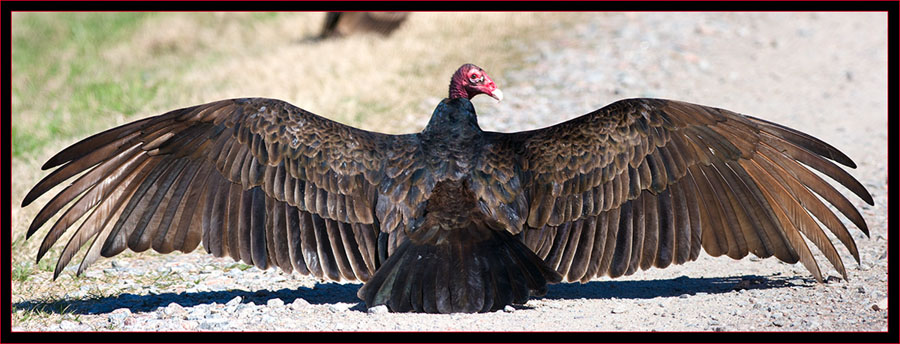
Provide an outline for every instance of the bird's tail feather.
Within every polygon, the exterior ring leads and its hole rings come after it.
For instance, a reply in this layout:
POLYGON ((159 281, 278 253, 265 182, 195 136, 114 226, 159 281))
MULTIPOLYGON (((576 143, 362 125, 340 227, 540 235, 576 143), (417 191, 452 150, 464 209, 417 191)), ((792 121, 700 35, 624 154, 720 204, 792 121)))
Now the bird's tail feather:
POLYGON ((359 290, 358 295, 369 306, 386 305, 392 312, 426 312, 430 313, 483 312, 498 310, 509 304, 524 304, 531 295, 542 296, 547 292, 547 283, 558 283, 561 279, 560 275, 545 265, 543 261, 521 242, 505 231, 492 231, 487 239, 481 241, 467 240, 445 241, 439 244, 416 244, 411 239, 402 244, 376 272, 372 279, 359 290))

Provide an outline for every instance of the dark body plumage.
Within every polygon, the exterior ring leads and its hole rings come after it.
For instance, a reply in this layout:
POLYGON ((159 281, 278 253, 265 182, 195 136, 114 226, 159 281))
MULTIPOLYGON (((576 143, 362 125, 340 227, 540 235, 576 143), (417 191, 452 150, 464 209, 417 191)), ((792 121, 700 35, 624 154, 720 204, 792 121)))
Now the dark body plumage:
POLYGON ((721 109, 661 99, 627 99, 566 122, 538 130, 513 133, 483 132, 469 98, 480 93, 503 97, 479 67, 465 65, 453 76, 449 98, 441 101, 424 131, 415 134, 389 135, 359 130, 318 116, 276 99, 232 99, 181 109, 114 128, 76 143, 51 158, 42 168, 60 167, 41 181, 23 199, 23 207, 54 186, 87 170, 40 211, 28 231, 30 237, 57 212, 64 212, 45 237, 38 254, 38 261, 77 219, 87 217, 61 253, 54 276, 58 276, 80 247, 90 244, 78 273, 101 255, 109 258, 125 250, 192 251, 202 242, 208 252, 265 268, 273 266, 322 278, 366 281, 358 295, 370 306, 385 304, 393 311, 472 312, 495 310, 546 292, 548 283, 627 275, 639 270, 696 260, 702 246, 711 255, 775 257, 788 263, 802 262, 820 282, 822 274, 803 237, 811 241, 846 279, 847 273, 834 246, 813 218, 824 224, 859 261, 853 237, 820 197, 868 235, 862 216, 845 197, 806 166, 821 171, 872 205, 872 198, 862 185, 833 162, 855 167, 850 159, 830 145, 796 130, 721 109))

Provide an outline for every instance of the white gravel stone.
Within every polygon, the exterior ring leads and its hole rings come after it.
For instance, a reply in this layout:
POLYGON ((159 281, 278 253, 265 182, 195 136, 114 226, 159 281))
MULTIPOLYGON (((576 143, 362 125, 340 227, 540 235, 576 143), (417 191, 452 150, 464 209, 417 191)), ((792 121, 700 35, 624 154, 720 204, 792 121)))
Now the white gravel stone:
POLYGON ((226 318, 218 317, 216 318, 208 318, 204 320, 199 323, 198 328, 204 330, 222 330, 227 328, 230 324, 230 320, 226 318))
POLYGON ((124 325, 127 318, 132 316, 132 312, 127 308, 120 308, 110 312, 107 316, 107 321, 115 327, 120 327, 124 325))
POLYGON ((300 298, 296 298, 290 305, 290 308, 294 310, 298 310, 310 306, 309 302, 304 299, 300 298))
POLYGON ((235 306, 241 303, 242 299, 242 297, 241 296, 237 296, 235 297, 226 303, 227 306, 235 306))
POLYGON ((616 314, 623 314, 628 312, 628 307, 624 305, 618 305, 611 310, 611 313, 616 314))
POLYGON ((388 313, 389 311, 388 307, 385 305, 377 305, 379 306, 372 307, 367 309, 367 313, 370 314, 381 314, 388 313))
POLYGON ((204 318, 210 314, 211 313, 209 308, 207 307, 200 306, 198 307, 193 307, 191 311, 189 313, 187 317, 188 320, 200 320, 204 318))
POLYGON ((77 330, 79 326, 79 324, 73 321, 67 320, 62 320, 59 325, 59 328, 64 331, 68 331, 77 330))
POLYGON ((182 316, 186 314, 186 311, 184 307, 177 303, 173 302, 172 301, 165 309, 165 314, 169 316, 182 316))
POLYGON ((344 312, 348 310, 351 306, 351 305, 343 303, 335 303, 337 304, 329 305, 328 309, 333 312, 344 312))

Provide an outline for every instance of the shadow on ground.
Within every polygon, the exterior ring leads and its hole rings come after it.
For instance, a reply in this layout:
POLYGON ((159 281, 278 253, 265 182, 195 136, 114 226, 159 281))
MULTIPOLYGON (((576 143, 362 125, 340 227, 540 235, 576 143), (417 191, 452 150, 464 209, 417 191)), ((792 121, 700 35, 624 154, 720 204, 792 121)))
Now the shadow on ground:
MULTIPOLYGON (((264 290, 255 291, 235 290, 199 292, 163 293, 153 295, 121 294, 117 296, 79 300, 65 299, 50 301, 24 301, 11 304, 14 312, 19 309, 55 313, 94 314, 104 314, 120 308, 127 308, 132 312, 151 312, 175 303, 185 307, 191 307, 196 305, 217 303, 224 304, 240 295, 242 304, 252 302, 258 305, 265 305, 270 299, 281 299, 285 304, 289 304, 300 298, 312 304, 358 303, 349 310, 358 311, 365 311, 365 307, 355 295, 362 284, 317 283, 313 288, 301 287, 296 289, 264 290)), ((593 281, 585 284, 575 283, 551 285, 544 299, 608 299, 613 298, 636 299, 649 299, 657 297, 678 297, 685 294, 694 295, 698 293, 717 294, 743 289, 763 289, 810 285, 810 281, 797 277, 745 275, 745 276, 714 278, 692 278, 684 276, 672 279, 624 281, 593 281)))
MULTIPOLYGON (((317 283, 313 288, 299 287, 295 289, 265 290, 252 291, 238 290, 170 293, 166 293, 141 295, 126 293, 115 296, 85 299, 63 299, 52 301, 22 301, 12 305, 13 311, 20 309, 56 313, 93 314, 100 314, 109 313, 116 309, 127 308, 132 312, 151 312, 167 306, 171 303, 175 303, 185 307, 191 307, 196 305, 217 303, 224 304, 240 295, 242 303, 253 303, 259 305, 264 305, 271 299, 280 299, 286 304, 290 304, 296 299, 301 298, 312 304, 334 304, 340 302, 360 302, 355 293, 363 284, 317 283)), ((366 309, 360 304, 350 309, 366 309)))
POLYGON ((810 286, 812 281, 799 277, 744 275, 745 276, 722 277, 694 278, 683 276, 671 279, 643 280, 633 280, 629 281, 615 280, 593 281, 584 284, 576 283, 567 283, 550 286, 548 293, 542 298, 549 299, 610 299, 614 298, 627 299, 650 299, 658 297, 678 297, 684 295, 695 295, 699 293, 715 294, 726 293, 743 289, 759 289, 782 288, 797 286, 810 286))

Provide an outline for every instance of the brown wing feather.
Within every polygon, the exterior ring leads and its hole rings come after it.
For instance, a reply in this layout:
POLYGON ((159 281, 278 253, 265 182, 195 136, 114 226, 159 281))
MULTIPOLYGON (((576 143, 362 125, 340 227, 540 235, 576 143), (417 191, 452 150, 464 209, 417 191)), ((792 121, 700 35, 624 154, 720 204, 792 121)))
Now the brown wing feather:
POLYGON ((430 191, 429 178, 418 162, 418 138, 414 135, 386 135, 356 129, 315 115, 281 101, 268 99, 234 99, 181 109, 107 130, 70 146, 51 158, 43 168, 61 166, 32 188, 23 201, 25 206, 58 184, 82 172, 88 171, 52 199, 39 213, 29 229, 29 237, 58 212, 64 213, 45 237, 38 255, 38 261, 72 225, 85 218, 65 247, 56 267, 56 277, 85 243, 92 242, 79 268, 79 273, 100 256, 112 257, 127 248, 138 252, 152 248, 160 252, 191 251, 202 241, 207 250, 217 256, 229 256, 264 269, 271 266, 334 279, 367 280, 378 266, 379 247, 375 242, 378 230, 392 231, 406 225, 416 207, 430 191))
POLYGON ((620 101, 589 114, 547 128, 511 134, 493 133, 478 169, 483 172, 477 194, 491 207, 506 206, 503 220, 511 233, 520 233, 525 243, 569 281, 586 281, 598 275, 619 276, 652 266, 663 267, 697 259, 701 246, 712 255, 776 257, 791 264, 800 261, 821 281, 821 275, 803 236, 816 245, 843 277, 847 277, 841 258, 813 216, 819 219, 859 260, 855 243, 841 222, 813 193, 830 203, 867 234, 864 219, 845 197, 803 165, 810 166, 840 183, 871 205, 871 196, 859 182, 831 161, 855 167, 848 157, 830 145, 804 133, 773 123, 721 109, 680 102, 654 99, 632 99, 620 101), (512 180, 523 188, 510 192, 499 188, 512 180), (525 202, 509 202, 517 197, 525 202))

